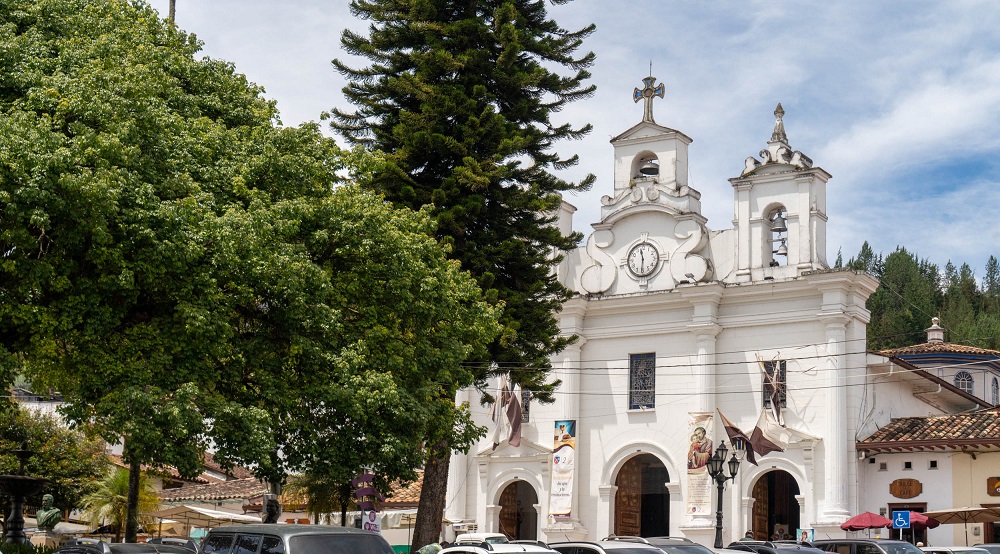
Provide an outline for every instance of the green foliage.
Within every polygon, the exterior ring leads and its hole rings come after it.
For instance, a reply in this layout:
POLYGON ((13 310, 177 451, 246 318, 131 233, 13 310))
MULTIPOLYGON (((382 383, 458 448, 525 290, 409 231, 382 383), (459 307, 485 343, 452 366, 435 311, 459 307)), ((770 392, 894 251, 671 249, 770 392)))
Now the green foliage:
POLYGON ((6 543, 0 542, 0 554, 51 554, 57 550, 56 548, 52 547, 36 546, 29 543, 6 543))
POLYGON ((447 408, 458 389, 474 384, 482 388, 493 368, 506 372, 541 402, 550 402, 557 382, 549 381, 550 357, 575 339, 561 335, 555 315, 570 295, 553 271, 561 256, 580 240, 578 233, 564 237, 554 223, 564 192, 587 190, 595 178, 591 174, 578 184, 559 179, 554 172, 577 164, 577 156, 562 158, 552 150, 556 141, 578 139, 591 131, 591 125, 554 124, 551 116, 571 102, 592 95, 595 87, 585 84, 595 55, 574 56, 576 51, 595 28, 592 24, 572 33, 548 18, 545 3, 532 0, 418 1, 396 0, 351 0, 351 11, 369 23, 367 36, 345 30, 341 42, 347 53, 366 58, 370 65, 356 70, 336 59, 333 64, 350 82, 343 92, 358 110, 352 113, 334 109, 332 126, 350 142, 385 152, 385 163, 365 185, 400 207, 428 210, 436 224, 435 235, 452 248, 451 255, 476 279, 488 298, 502 304, 501 331, 485 357, 468 356, 476 371, 470 376, 459 370, 441 388, 434 406, 441 405, 437 425, 425 430, 428 458, 414 547, 422 546, 437 536, 443 505, 449 451, 464 451, 480 430, 470 427, 466 411, 447 408), (570 75, 556 73, 568 68, 570 75))
MULTIPOLYGON (((252 406, 269 424, 272 435, 259 437, 262 442, 273 441, 270 459, 258 461, 260 473, 278 482, 288 473, 309 470, 344 483, 368 465, 383 479, 410 476, 421 461, 423 431, 437 412, 453 413, 454 401, 438 394, 455 381, 471 382, 471 369, 459 363, 470 356, 482 356, 484 347, 497 333, 498 310, 485 302, 475 282, 447 257, 430 233, 434 226, 426 214, 391 208, 382 198, 345 185, 324 199, 282 202, 248 214, 228 214, 219 230, 219 249, 229 253, 220 263, 219 282, 234 284, 230 292, 240 318, 235 327, 249 331, 236 338, 229 376, 237 380, 224 385, 230 396, 242 406, 252 406), (236 288, 240 282, 253 284, 236 288)), ((243 425, 243 413, 214 421, 218 457, 245 461, 252 453, 231 427, 243 425)))
MULTIPOLYGON (((82 499, 80 508, 92 527, 96 528, 103 525, 110 525, 115 531, 115 542, 120 542, 121 533, 124 529, 127 516, 127 503, 129 488, 129 470, 112 466, 96 483, 95 490, 82 499)), ((157 511, 159 500, 153 487, 144 474, 140 476, 139 482, 138 509, 140 523, 147 526, 153 523, 154 519, 148 515, 157 511)))
POLYGON ((969 264, 964 263, 957 267, 950 260, 942 270, 936 265, 901 247, 883 259, 881 254, 875 254, 866 241, 857 256, 849 261, 847 267, 867 271, 880 279, 880 286, 866 304, 872 316, 868 328, 868 348, 875 350, 896 348, 924 342, 926 329, 934 316, 939 316, 943 327, 948 330, 946 341, 1000 350, 1000 289, 997 284, 1000 274, 995 257, 991 256, 986 264, 986 273, 980 286, 969 264))
POLYGON ((513 377, 542 401, 551 400, 552 383, 545 381, 550 355, 562 349, 569 340, 560 336, 554 315, 570 293, 555 278, 553 252, 570 250, 580 238, 576 235, 564 237, 551 223, 561 200, 560 192, 586 190, 594 177, 575 184, 560 179, 552 172, 577 164, 577 156, 563 159, 551 149, 557 140, 582 138, 592 127, 553 124, 551 116, 571 102, 591 95, 595 87, 584 85, 594 54, 575 57, 574 52, 594 29, 592 25, 570 33, 548 18, 544 3, 521 0, 488 0, 473 2, 405 2, 401 0, 352 1, 353 13, 371 22, 368 37, 347 30, 341 39, 346 52, 369 59, 371 66, 356 70, 335 59, 334 65, 351 81, 343 92, 358 109, 354 114, 335 109, 333 126, 352 142, 386 152, 386 165, 369 183, 397 206, 428 207, 437 224, 437 236, 453 246, 452 256, 477 279, 481 287, 504 303, 504 332, 492 346, 488 357, 505 369, 511 365, 524 366, 513 377), (569 68, 571 75, 558 75, 555 68, 569 68))
POLYGON ((931 317, 938 312, 937 308, 940 296, 937 273, 937 266, 926 260, 920 260, 912 253, 903 248, 899 248, 882 260, 879 254, 877 266, 880 272, 876 275, 880 280, 880 286, 867 302, 867 306, 873 315, 868 327, 869 348, 878 350, 924 342, 924 331, 930 324, 931 317))
MULTIPOLYGON (((94 488, 94 482, 105 473, 109 465, 102 441, 87 437, 81 431, 67 429, 54 416, 41 414, 15 405, 8 410, 0 412, 0 474, 16 474, 18 469, 18 459, 8 452, 21 446, 22 441, 26 441, 28 449, 34 452, 25 465, 25 474, 51 480, 43 491, 34 497, 28 499, 29 503, 40 505, 42 493, 54 494, 56 507, 71 509, 79 504, 80 499, 94 488)), ((10 500, 6 493, 0 492, 0 506, 10 506, 10 500)))
MULTIPOLYGON (((0 225, 0 369, 21 365, 34 386, 58 389, 67 399, 66 417, 113 443, 122 443, 130 467, 174 465, 183 476, 196 475, 208 440, 218 446, 220 463, 240 462, 271 482, 281 483, 289 472, 312 469, 342 480, 371 465, 383 480, 410 475, 421 460, 421 438, 431 423, 447 418, 464 428, 456 442, 466 446, 479 431, 443 390, 474 378, 462 360, 486 357, 485 346, 497 337, 499 307, 486 302, 475 280, 446 257, 428 214, 390 209, 384 199, 351 186, 337 187, 339 170, 352 169, 362 182, 373 182, 388 164, 381 155, 359 149, 345 154, 313 124, 281 128, 275 106, 227 62, 195 58, 201 45, 140 2, 120 0, 9 0, 0 15, 0 225)), ((130 511, 140 498, 132 481, 130 511)))

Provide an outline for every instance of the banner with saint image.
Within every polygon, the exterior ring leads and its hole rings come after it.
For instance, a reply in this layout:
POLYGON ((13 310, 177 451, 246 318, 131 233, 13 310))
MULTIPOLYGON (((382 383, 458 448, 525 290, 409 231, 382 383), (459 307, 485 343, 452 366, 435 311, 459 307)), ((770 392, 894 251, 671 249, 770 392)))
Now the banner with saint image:
POLYGON ((576 420, 557 420, 555 424, 553 456, 552 461, 549 507, 549 515, 558 518, 569 518, 572 514, 572 508, 575 466, 576 434, 576 420))
POLYGON ((711 511, 711 479, 708 473, 707 466, 708 459, 713 455, 714 445, 710 433, 713 428, 714 412, 689 412, 689 440, 687 462, 688 514, 695 515, 709 515, 711 511))

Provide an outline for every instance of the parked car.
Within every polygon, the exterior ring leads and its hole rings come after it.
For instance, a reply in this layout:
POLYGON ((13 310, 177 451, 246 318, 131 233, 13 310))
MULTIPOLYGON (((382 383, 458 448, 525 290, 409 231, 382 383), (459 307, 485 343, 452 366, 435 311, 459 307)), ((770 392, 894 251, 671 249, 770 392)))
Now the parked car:
POLYGON ((501 533, 490 533, 485 532, 481 533, 464 533, 457 536, 454 542, 455 544, 466 543, 476 543, 503 544, 509 542, 507 536, 501 533))
POLYGON ((715 554, 712 550, 685 537, 671 537, 667 536, 651 537, 610 536, 605 539, 607 541, 616 541, 637 542, 654 546, 669 554, 715 554))
POLYGON ((982 548, 988 550, 992 554, 1000 554, 1000 543, 987 543, 985 544, 978 544, 973 546, 978 548, 982 548))
POLYGON ((730 544, 727 548, 731 550, 735 550, 747 552, 754 552, 758 554, 823 554, 823 550, 814 547, 809 543, 798 543, 794 541, 738 541, 730 544))
POLYGON ((154 544, 170 545, 183 547, 195 552, 198 552, 198 544, 189 539, 169 537, 163 537, 161 538, 152 538, 146 541, 147 543, 154 544))
POLYGON ((562 554, 662 554, 662 550, 643 541, 635 540, 626 540, 619 537, 612 540, 608 540, 592 542, 580 541, 553 543, 549 544, 550 548, 562 554))
POLYGON ((532 553, 559 554, 556 551, 537 544, 517 543, 495 543, 481 542, 477 543, 469 542, 464 543, 457 543, 442 550, 437 554, 485 554, 532 553))
POLYGON ((860 539, 828 539, 812 541, 813 546, 821 550, 838 554, 924 554, 921 550, 908 542, 888 539, 860 539))
POLYGON ((71 539, 52 554, 192 554, 191 550, 182 546, 150 543, 109 543, 94 539, 71 539))
POLYGON ((991 554, 988 550, 979 547, 959 546, 928 546, 919 548, 924 552, 931 554, 991 554))
POLYGON ((293 524, 282 525, 272 524, 251 524, 218 527, 210 530, 201 543, 201 554, 236 554, 248 552, 263 554, 394 554, 393 548, 379 535, 369 531, 348 527, 321 525, 293 524))

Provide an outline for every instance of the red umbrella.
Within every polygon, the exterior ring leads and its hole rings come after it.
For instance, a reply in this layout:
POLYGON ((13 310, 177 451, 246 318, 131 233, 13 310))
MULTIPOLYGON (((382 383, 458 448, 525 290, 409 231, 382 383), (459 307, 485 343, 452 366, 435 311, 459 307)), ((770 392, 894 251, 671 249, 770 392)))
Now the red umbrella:
POLYGON ((849 519, 841 525, 841 529, 849 531, 856 531, 875 528, 884 528, 891 525, 891 521, 883 516, 870 512, 865 512, 849 519))
POLYGON ((937 520, 918 512, 910 511, 910 522, 911 528, 914 528, 918 530, 923 529, 932 529, 937 527, 941 524, 937 520))

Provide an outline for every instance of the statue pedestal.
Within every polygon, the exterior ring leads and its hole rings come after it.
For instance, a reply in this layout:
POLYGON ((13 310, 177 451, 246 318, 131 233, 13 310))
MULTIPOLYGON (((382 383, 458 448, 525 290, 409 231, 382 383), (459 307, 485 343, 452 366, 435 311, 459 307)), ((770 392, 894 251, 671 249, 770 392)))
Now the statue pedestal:
POLYGON ((29 542, 37 547, 41 547, 58 548, 65 542, 65 538, 61 534, 51 530, 40 530, 32 534, 29 542))

